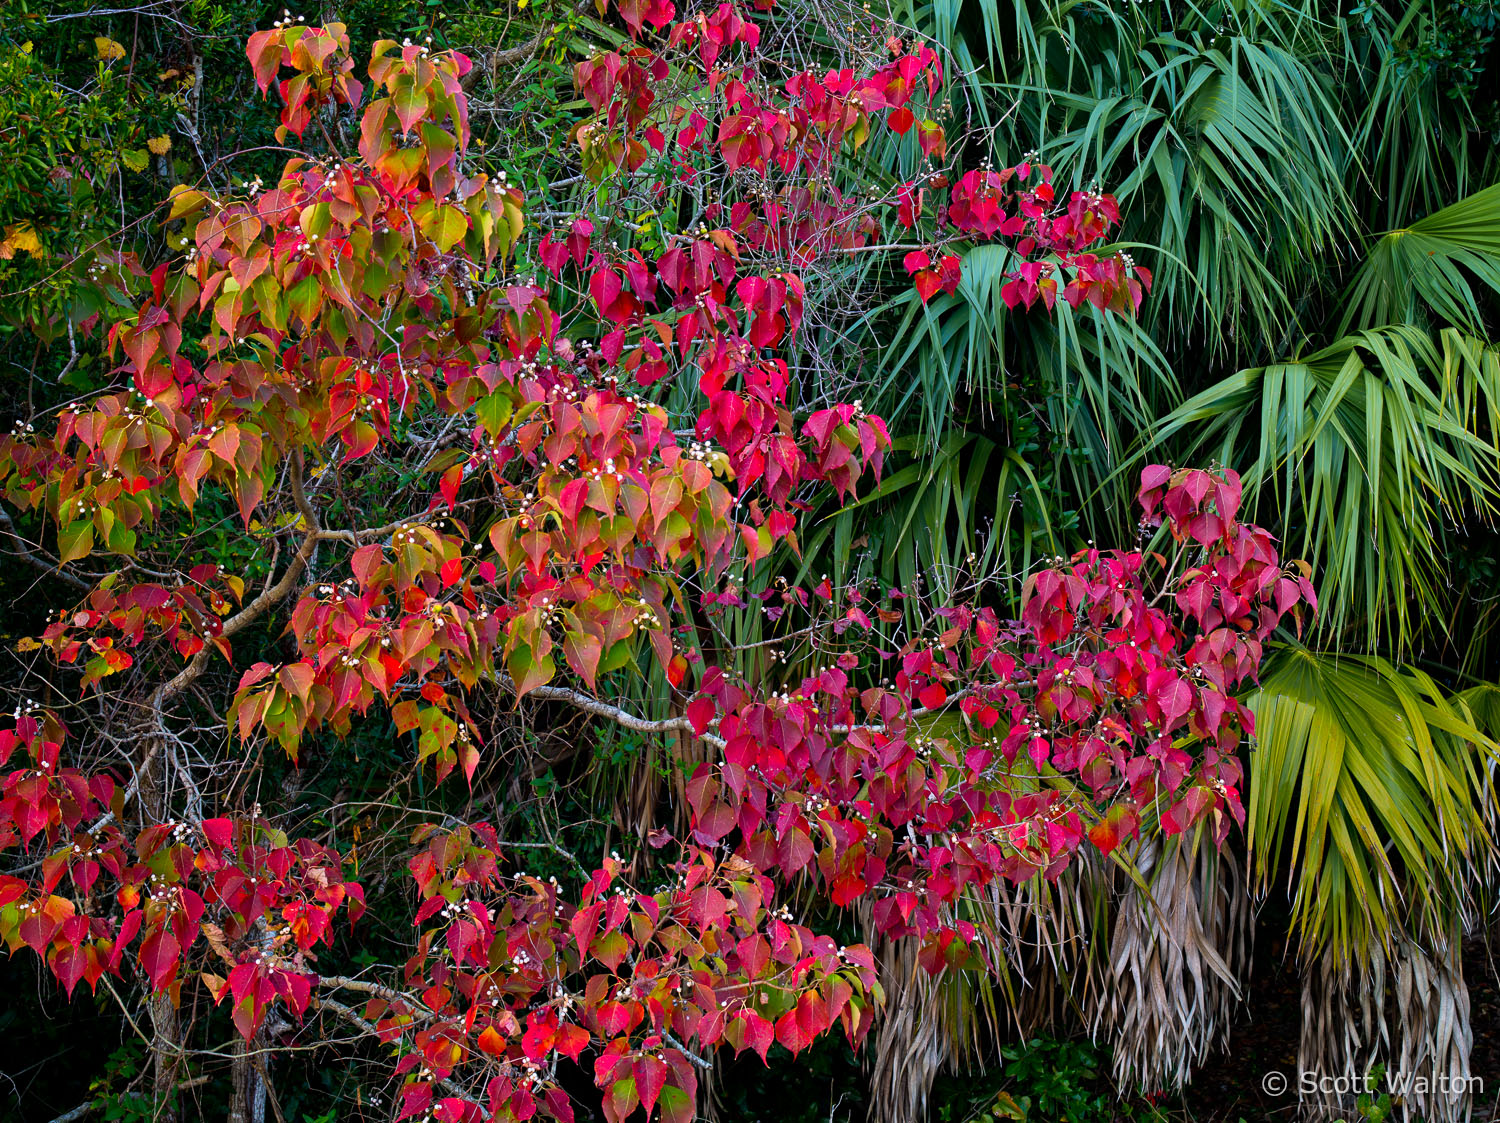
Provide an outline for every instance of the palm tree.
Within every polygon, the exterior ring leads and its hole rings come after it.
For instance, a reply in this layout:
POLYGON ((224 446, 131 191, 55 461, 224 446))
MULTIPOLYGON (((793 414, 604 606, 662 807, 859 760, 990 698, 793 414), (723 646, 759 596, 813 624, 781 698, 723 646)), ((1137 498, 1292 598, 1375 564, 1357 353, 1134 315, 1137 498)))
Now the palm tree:
MULTIPOLYGON (((865 529, 866 566, 886 574, 1012 575, 1089 537, 1121 539, 1132 468, 1145 458, 1232 466, 1245 476, 1248 509, 1315 568, 1323 611, 1302 647, 1288 636, 1254 697, 1260 746, 1251 752, 1248 867, 1232 853, 1177 852, 1150 837, 1103 898, 1109 954, 1068 974, 1101 979, 1085 1024, 1114 1040, 1121 1085, 1182 1082, 1225 1028, 1240 980, 1235 911, 1249 895, 1288 891, 1305 982, 1302 1068, 1340 1074, 1382 1063, 1410 1074, 1465 1074, 1470 1031, 1459 944, 1484 929, 1495 868, 1492 834, 1495 699, 1485 677, 1495 654, 1489 588, 1500 489, 1500 190, 1492 110, 1479 94, 1496 21, 1473 5, 1248 1, 1195 7, 1156 0, 907 0, 896 16, 939 42, 949 59, 954 118, 970 127, 965 155, 1009 163, 1034 150, 1075 188, 1097 183, 1117 194, 1126 217, 1119 240, 1156 273, 1142 317, 1128 322, 1065 309, 1053 317, 1008 313, 997 295, 1005 252, 985 245, 966 251, 964 284, 925 306, 903 294, 864 317, 879 402, 908 454, 862 511, 837 513, 810 551, 810 568, 865 529)), ((1430 1119, 1457 1118, 1463 1102, 1436 1096, 1413 1106, 1430 1119)), ((911 998, 950 1012, 962 988, 926 987, 911 998)), ((920 1065, 889 1098, 914 1107, 928 1071, 920 1065)), ((895 170, 909 156, 895 147, 881 154, 895 170)), ((1339 1105, 1306 1102, 1310 1116, 1339 1105)), ((1085 898, 1080 882, 1057 888, 1085 898)))

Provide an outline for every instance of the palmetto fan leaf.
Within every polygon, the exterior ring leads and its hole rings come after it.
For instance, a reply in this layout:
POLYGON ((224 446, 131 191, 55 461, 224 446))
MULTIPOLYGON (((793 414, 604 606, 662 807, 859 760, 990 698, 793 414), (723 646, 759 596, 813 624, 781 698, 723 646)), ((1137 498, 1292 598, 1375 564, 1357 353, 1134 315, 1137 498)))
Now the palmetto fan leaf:
POLYGON ((1398 933, 1414 939, 1447 938, 1470 902, 1476 859, 1487 858, 1492 846, 1483 815, 1486 765, 1500 756, 1500 746, 1480 730, 1462 699, 1448 696, 1427 674, 1374 657, 1324 655, 1299 646, 1277 650, 1249 704, 1256 714, 1256 746, 1250 768, 1249 835, 1254 875, 1263 889, 1285 875, 1292 891, 1293 923, 1305 954, 1332 953, 1338 961, 1360 961, 1374 945, 1390 945, 1398 933))
POLYGON ((884 479, 876 490, 823 518, 806 538, 804 563, 796 581, 816 580, 815 566, 840 588, 855 579, 876 578, 882 585, 912 589, 919 580, 929 594, 943 599, 981 574, 1024 574, 1038 559, 1061 550, 1064 541, 1050 510, 1048 492, 1024 458, 977 433, 953 432, 942 438, 935 450, 914 436, 898 438, 884 479))
MULTIPOLYGON (((1019 314, 1006 307, 1000 292, 1017 260, 1004 246, 990 245, 972 248, 963 257, 963 279, 954 295, 940 294, 925 306, 909 291, 880 310, 890 327, 875 374, 875 409, 925 437, 929 455, 961 419, 984 432, 1009 397, 1011 413, 1037 423, 1048 435, 1057 472, 1075 476, 1070 481, 1082 495, 1092 495, 1124 457, 1135 435, 1150 430, 1161 410, 1181 400, 1181 392, 1169 362, 1137 319, 1059 303, 1050 313, 1019 314), (1023 393, 1018 382, 1023 374, 1054 391, 1045 395, 1023 393), (1065 448, 1085 465, 1080 474, 1060 452, 1065 448)), ((1038 473, 1043 469, 1038 457, 1029 457, 1038 473)), ((1115 506, 1130 501, 1122 490, 1115 506)))
POLYGON ((1081 183, 1095 181, 1117 193, 1127 216, 1125 236, 1160 245, 1151 262, 1158 285, 1147 316, 1178 331, 1226 330, 1231 338, 1214 341, 1232 348, 1243 316, 1262 338, 1276 339, 1286 332, 1307 253, 1324 251, 1351 227, 1352 211, 1342 185, 1350 143, 1313 65, 1271 38, 1165 33, 1142 38, 1126 55, 1102 48, 1090 67, 1069 67, 1066 87, 1045 86, 1021 92, 1045 107, 1037 126, 1044 139, 1043 155, 1081 183))
POLYGON ((1355 624, 1375 643, 1390 639, 1403 648, 1419 633, 1447 626, 1436 611, 1447 599, 1445 535, 1450 524, 1465 518, 1490 518, 1500 497, 1500 454, 1492 439, 1500 409, 1500 355, 1493 347, 1449 329, 1435 339, 1414 328, 1395 326, 1348 336, 1300 360, 1240 371, 1188 400, 1160 423, 1160 439, 1191 433, 1185 454, 1196 461, 1210 456, 1241 468, 1257 517, 1274 522, 1285 543, 1284 553, 1313 563, 1324 608, 1319 627, 1328 635, 1355 624))
POLYGON ((1403 228, 1378 237, 1348 291, 1341 331, 1399 323, 1425 324, 1432 318, 1472 331, 1480 329, 1487 318, 1473 279, 1493 293, 1500 293, 1500 186, 1495 184, 1403 228))

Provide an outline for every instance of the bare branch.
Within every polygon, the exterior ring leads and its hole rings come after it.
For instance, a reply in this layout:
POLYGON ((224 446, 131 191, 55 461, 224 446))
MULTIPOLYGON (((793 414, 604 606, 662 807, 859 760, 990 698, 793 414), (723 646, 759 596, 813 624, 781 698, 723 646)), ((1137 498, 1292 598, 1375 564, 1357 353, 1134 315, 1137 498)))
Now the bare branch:
POLYGON ((625 728, 644 733, 680 733, 695 737, 721 750, 726 747, 726 741, 710 733, 697 734, 691 722, 685 717, 656 720, 643 719, 620 708, 571 689, 560 687, 541 686, 528 691, 528 696, 541 700, 565 702, 586 712, 608 719, 625 728))
POLYGON ((64 568, 62 562, 39 548, 33 548, 20 534, 6 509, 0 505, 0 532, 12 539, 11 551, 33 567, 70 585, 85 592, 91 591, 92 585, 64 568))

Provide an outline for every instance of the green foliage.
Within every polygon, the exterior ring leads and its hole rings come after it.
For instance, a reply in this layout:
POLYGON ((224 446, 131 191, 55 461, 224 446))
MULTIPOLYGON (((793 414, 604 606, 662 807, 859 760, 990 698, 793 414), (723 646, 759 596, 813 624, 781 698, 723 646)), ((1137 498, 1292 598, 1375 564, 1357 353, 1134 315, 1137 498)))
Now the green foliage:
MULTIPOLYGON (((1361 1092, 1356 1099, 1356 1116, 1367 1123, 1384 1123, 1391 1115, 1395 1107, 1395 1102, 1389 1092, 1361 1092)), ((1366 1088, 1378 1089, 1383 1086, 1386 1069, 1385 1065, 1375 1065, 1364 1084, 1366 1088)))
MULTIPOLYGON (((1412 4, 1401 22, 1401 34, 1394 45, 1391 70, 1399 79, 1421 73, 1432 75, 1443 84, 1445 96, 1457 101, 1468 101, 1480 93, 1480 86, 1500 25, 1500 5, 1493 0, 1451 0, 1430 5, 1412 4)), ((1353 7, 1349 16, 1371 23, 1377 20, 1377 5, 1362 1, 1353 7)), ((1485 114, 1492 129, 1496 122, 1492 104, 1486 114, 1482 103, 1474 108, 1485 114)))
POLYGON ((1165 1119, 1163 1112, 1152 1104, 1123 1100, 1110 1083, 1107 1051, 1084 1040, 1064 1040, 1038 1037, 999 1048, 1001 1061, 994 1073, 984 1078, 985 1091, 976 1097, 971 1083, 963 1086, 967 1094, 957 1094, 938 1103, 934 1116, 938 1123, 1114 1123, 1165 1119))
POLYGON ((1348 635, 1408 652, 1420 638, 1443 634, 1449 619, 1430 610, 1447 596, 1450 544, 1467 523, 1487 524, 1500 500, 1500 452, 1492 440, 1500 410, 1500 352, 1484 341, 1447 329, 1435 340, 1413 327, 1398 325, 1354 334, 1295 360, 1241 371, 1204 389, 1161 420, 1160 440, 1180 439, 1189 456, 1212 457, 1243 472, 1248 496, 1279 530, 1291 553, 1313 564, 1322 604, 1318 628, 1322 636, 1348 635))
MULTIPOLYGON (((1306 953, 1330 950, 1341 960, 1363 959, 1374 946, 1387 945, 1396 931, 1431 940, 1451 937, 1473 899, 1482 871, 1492 860, 1488 773, 1500 757, 1500 748, 1464 695, 1452 695, 1423 671, 1372 657, 1315 653, 1299 646, 1279 650, 1249 702, 1256 715, 1258 748, 1251 758, 1249 832, 1255 875, 1264 889, 1286 877, 1293 896, 1293 926, 1306 953)), ((1492 705, 1487 690, 1474 698, 1478 705, 1492 705)))
POLYGON ((109 1055, 102 1075, 89 1085, 100 1117, 112 1123, 146 1123, 159 1117, 164 1106, 150 1093, 139 1090, 141 1084, 149 1078, 149 1063, 143 1043, 137 1038, 123 1044, 109 1055))
POLYGON ((1338 331, 1403 323, 1427 326, 1434 322, 1455 324, 1469 331, 1481 331, 1500 285, 1500 187, 1497 183, 1405 227, 1385 233, 1376 241, 1346 294, 1346 308, 1338 331))

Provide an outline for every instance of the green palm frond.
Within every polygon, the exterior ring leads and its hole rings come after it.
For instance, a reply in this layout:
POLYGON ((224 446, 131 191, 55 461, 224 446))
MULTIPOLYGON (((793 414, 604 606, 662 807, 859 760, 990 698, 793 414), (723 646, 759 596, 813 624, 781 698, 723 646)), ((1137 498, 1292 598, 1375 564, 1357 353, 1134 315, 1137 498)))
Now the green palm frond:
POLYGON ((1395 323, 1425 324, 1431 317, 1470 331, 1480 330, 1488 317, 1471 278, 1493 293, 1500 293, 1500 184, 1480 191, 1405 227, 1380 236, 1364 261, 1348 291, 1340 332, 1395 323))
POLYGON ((813 564, 823 567, 837 586, 859 577, 876 577, 887 586, 911 587, 919 575, 932 595, 944 597, 958 584, 981 573, 1026 573, 1037 559, 1057 552, 1064 545, 1060 530, 1053 522, 1046 491, 1030 464, 1017 452, 976 433, 952 432, 933 451, 915 437, 898 438, 885 480, 868 495, 828 515, 807 537, 801 581, 809 578, 813 564))
POLYGON ((971 248, 963 256, 963 279, 956 294, 940 294, 924 306, 912 291, 904 293, 882 309, 883 338, 873 407, 901 428, 917 429, 935 450, 941 435, 963 421, 988 432, 995 416, 1008 412, 1038 426, 1049 446, 1072 448, 1090 467, 1082 486, 1086 496, 1121 462, 1134 435, 1150 430, 1160 413, 1182 399, 1179 384, 1170 364, 1138 319, 1058 303, 1051 313, 1020 314, 1007 308, 1000 292, 1017 260, 1005 246, 988 245, 971 248), (1021 381, 1044 388, 1041 395, 1022 389, 1021 381))
POLYGON ((1284 876, 1292 893, 1293 925, 1307 954, 1329 951, 1344 960, 1359 958, 1375 945, 1389 946, 1395 932, 1418 938, 1449 933, 1471 899, 1470 872, 1493 848, 1482 813, 1487 765, 1500 757, 1500 746, 1480 729, 1463 698, 1447 695, 1426 673, 1373 657, 1325 655, 1300 647, 1278 648, 1249 704, 1256 714, 1256 742, 1250 766, 1249 834, 1254 876, 1263 890, 1284 876))
POLYGON ((1362 4, 1339 27, 1345 64, 1341 71, 1350 93, 1343 104, 1357 113, 1352 125, 1364 172, 1351 188, 1369 201, 1368 219, 1377 229, 1403 225, 1414 215, 1431 212, 1496 180, 1499 171, 1496 146, 1483 135, 1477 113, 1484 101, 1455 96, 1437 66, 1413 65, 1403 54, 1435 7, 1424 0, 1412 0, 1405 9, 1389 12, 1380 4, 1362 4))
POLYGON ((1491 519, 1500 501, 1500 453, 1493 441, 1500 410, 1500 351, 1450 329, 1435 339, 1410 327, 1391 327, 1349 336, 1300 360, 1241 371, 1199 393, 1161 421, 1160 439, 1188 434, 1187 459, 1213 458, 1241 468, 1257 518, 1274 523, 1289 554, 1312 562, 1324 609, 1318 626, 1329 636, 1356 625, 1374 645, 1389 639, 1403 649, 1421 632, 1441 632, 1448 624, 1441 614, 1448 598, 1446 533, 1451 524, 1466 518, 1491 519))
POLYGON ((1306 254, 1330 248, 1350 226, 1353 211, 1342 186, 1351 148, 1326 89, 1311 64, 1279 44, 1238 36, 1160 34, 1087 71, 1088 83, 1046 99, 1057 108, 1046 119, 1046 159, 1070 172, 1079 184, 1094 180, 1116 192, 1128 217, 1125 236, 1160 245, 1152 313, 1180 332, 1211 324, 1235 336, 1242 317, 1263 336, 1275 339, 1286 331, 1306 254))

